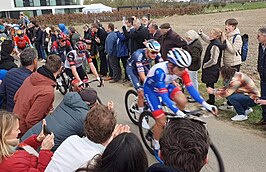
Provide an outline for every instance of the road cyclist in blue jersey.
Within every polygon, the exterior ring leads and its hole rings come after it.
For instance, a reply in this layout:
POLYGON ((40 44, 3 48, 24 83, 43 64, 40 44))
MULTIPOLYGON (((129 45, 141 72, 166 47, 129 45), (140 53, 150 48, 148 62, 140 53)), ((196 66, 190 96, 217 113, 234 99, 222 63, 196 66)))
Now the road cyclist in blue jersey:
POLYGON ((154 118, 156 122, 153 129, 154 137, 154 154, 157 160, 159 159, 158 154, 159 148, 160 150, 159 139, 161 134, 167 121, 162 107, 161 103, 163 103, 172 111, 179 117, 183 118, 185 115, 182 111, 185 107, 187 103, 187 99, 182 90, 175 81, 179 77, 181 77, 186 88, 191 97, 199 103, 209 111, 216 115, 218 112, 217 107, 209 104, 202 98, 197 90, 193 86, 189 76, 188 69, 191 63, 191 56, 187 51, 180 48, 172 48, 167 55, 167 61, 160 63, 154 65, 149 71, 146 77, 144 84, 144 95, 149 105, 154 118))
POLYGON ((146 42, 146 48, 136 50, 127 61, 126 71, 129 78, 133 86, 137 91, 138 97, 138 110, 140 115, 143 111, 144 107, 144 99, 143 86, 142 86, 147 74, 153 63, 153 62, 156 63, 163 62, 163 58, 162 60, 161 55, 159 52, 161 47, 159 43, 155 40, 151 39, 146 42))

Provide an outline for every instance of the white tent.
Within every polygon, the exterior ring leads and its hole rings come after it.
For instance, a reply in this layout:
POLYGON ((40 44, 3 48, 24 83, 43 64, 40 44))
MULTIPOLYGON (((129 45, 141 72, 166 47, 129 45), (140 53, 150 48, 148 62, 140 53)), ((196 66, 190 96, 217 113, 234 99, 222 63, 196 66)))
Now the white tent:
POLYGON ((112 12, 112 7, 107 6, 100 3, 96 3, 98 4, 84 5, 85 6, 82 10, 82 12, 86 14, 89 13, 95 13, 108 12, 112 12))

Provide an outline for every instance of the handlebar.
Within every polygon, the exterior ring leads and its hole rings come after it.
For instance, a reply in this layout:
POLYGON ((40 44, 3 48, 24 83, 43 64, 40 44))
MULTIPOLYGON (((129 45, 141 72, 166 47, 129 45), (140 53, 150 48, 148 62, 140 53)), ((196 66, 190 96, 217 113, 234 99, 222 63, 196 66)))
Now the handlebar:
MULTIPOLYGON (((86 79, 84 81, 83 79, 83 84, 87 85, 86 86, 91 83, 95 82, 99 82, 97 79, 90 80, 86 79)), ((100 77, 100 81, 99 85, 97 85, 97 87, 101 87, 104 86, 103 81, 102 77, 101 79, 100 77)))

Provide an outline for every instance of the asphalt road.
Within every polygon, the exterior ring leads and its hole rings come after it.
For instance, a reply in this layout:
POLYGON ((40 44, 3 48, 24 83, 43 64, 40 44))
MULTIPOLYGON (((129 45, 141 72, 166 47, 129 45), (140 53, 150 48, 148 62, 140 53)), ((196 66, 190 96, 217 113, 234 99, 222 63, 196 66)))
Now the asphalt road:
MULTIPOLYGON (((217 120, 213 117, 212 117, 202 119, 207 122, 208 126, 208 130, 210 134, 212 140, 218 149, 222 156, 224 161, 226 171, 231 172, 265 172, 266 166, 266 137, 264 137, 256 131, 243 128, 235 125, 231 122, 226 122, 217 120)), ((139 136, 138 128, 128 119, 124 105, 124 98, 126 91, 130 88, 117 83, 113 84, 105 83, 104 87, 99 88, 94 84, 90 85, 97 90, 99 96, 103 103, 107 103, 107 101, 112 100, 115 104, 115 110, 117 115, 118 123, 127 124, 131 127, 131 131, 139 136)), ((63 96, 56 90, 56 97, 55 106, 61 101, 63 96)), ((147 150, 148 159, 150 164, 156 162, 155 158, 150 155, 147 150)), ((216 171, 215 169, 210 171, 216 171)))

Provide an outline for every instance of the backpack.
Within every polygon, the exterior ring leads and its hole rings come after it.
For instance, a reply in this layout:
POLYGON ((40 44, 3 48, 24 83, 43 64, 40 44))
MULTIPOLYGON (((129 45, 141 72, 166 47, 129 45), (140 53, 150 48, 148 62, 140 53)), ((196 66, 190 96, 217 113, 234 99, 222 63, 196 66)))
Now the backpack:
POLYGON ((248 44, 249 38, 248 34, 245 34, 241 36, 241 35, 239 34, 235 34, 233 38, 233 44, 234 44, 236 36, 239 35, 240 35, 242 39, 243 45, 242 43, 241 52, 242 53, 238 52, 240 54, 242 62, 245 61, 246 61, 248 53, 248 44))

